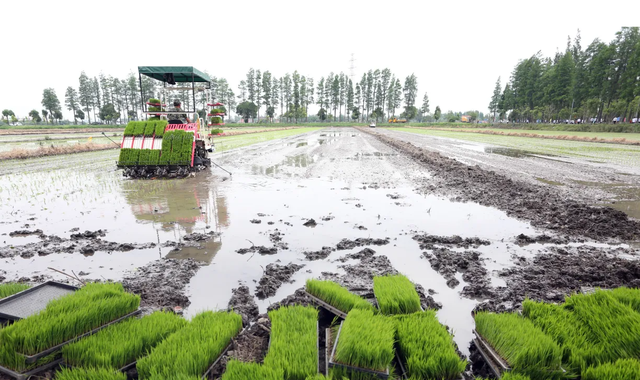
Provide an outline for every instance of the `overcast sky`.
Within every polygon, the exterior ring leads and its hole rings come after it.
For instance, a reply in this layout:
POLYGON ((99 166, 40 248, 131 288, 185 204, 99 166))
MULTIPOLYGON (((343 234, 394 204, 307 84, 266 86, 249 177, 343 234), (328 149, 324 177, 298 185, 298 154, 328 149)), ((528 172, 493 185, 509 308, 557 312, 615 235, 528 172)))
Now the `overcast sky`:
MULTIPOLYGON (((577 29, 581 30, 583 49, 595 38, 610 42, 620 27, 639 25, 637 1, 610 1, 596 5, 586 1, 428 1, 278 1, 124 1, 92 2, 69 0, 47 1, 3 1, 1 22, 3 34, 1 48, 0 109, 12 109, 21 119, 32 109, 41 110, 42 89, 53 86, 63 104, 66 86, 78 87, 78 75, 84 69, 89 76, 97 76, 100 72, 122 78, 139 66, 154 65, 179 65, 192 66, 216 76, 227 78, 236 93, 238 84, 250 67, 270 71, 277 77, 296 70, 317 80, 332 71, 349 73, 351 52, 355 55, 355 77, 359 79, 366 70, 387 67, 403 79, 412 72, 417 75, 420 104, 425 90, 429 96, 432 112, 438 104, 443 111, 487 110, 496 79, 500 76, 504 84, 518 60, 529 57, 540 49, 545 57, 565 48, 568 35, 575 36, 577 29)), ((66 118, 72 115, 65 109, 66 118)))

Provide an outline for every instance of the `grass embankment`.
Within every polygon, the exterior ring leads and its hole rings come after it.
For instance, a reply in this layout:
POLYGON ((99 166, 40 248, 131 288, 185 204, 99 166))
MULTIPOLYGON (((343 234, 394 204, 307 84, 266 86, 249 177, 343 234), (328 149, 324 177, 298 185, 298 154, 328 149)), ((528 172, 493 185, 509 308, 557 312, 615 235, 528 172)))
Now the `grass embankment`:
POLYGON ((350 292, 345 288, 334 282, 320 280, 308 279, 306 282, 306 291, 310 294, 322 300, 332 306, 345 313, 347 313, 355 308, 360 309, 373 310, 373 305, 364 299, 350 292))
POLYGON ((407 374, 413 379, 432 379, 449 380, 458 379, 465 368, 467 363, 458 356, 451 335, 445 327, 439 323, 434 311, 429 311, 395 316, 396 324, 396 335, 400 352, 406 363, 407 374))
POLYGON ((304 380, 318 371, 318 335, 317 330, 318 310, 312 307, 294 306, 285 306, 268 313, 271 321, 271 340, 269 349, 264 361, 264 365, 284 372, 284 380, 304 380))
POLYGON ((125 292, 121 284, 115 283, 107 283, 103 284, 91 283, 72 294, 60 298, 50 302, 42 312, 18 321, 0 330, 0 364, 13 369, 21 371, 27 368, 24 355, 34 355, 92 330, 138 309, 141 297, 125 292))
POLYGON ((137 362, 137 367, 140 379, 151 379, 155 380, 175 378, 196 379, 203 375, 209 367, 220 355, 230 342, 232 338, 238 334, 242 327, 242 316, 232 312, 216 312, 206 311, 195 316, 187 325, 170 336, 152 350, 150 354, 137 362))
POLYGON ((110 326, 96 334, 72 344, 63 347, 62 353, 66 363, 74 367, 93 368, 109 368, 117 370, 139 359, 168 336, 188 324, 183 318, 173 313, 161 312, 156 312, 139 319, 132 319, 110 326))
POLYGON ((376 276, 373 280, 373 289, 381 312, 386 315, 397 314, 406 314, 416 312, 421 310, 420 298, 415 289, 415 287, 407 277, 401 274, 390 276, 376 276))
POLYGON ((0 284, 0 299, 5 298, 12 295, 22 291, 30 288, 30 285, 25 284, 13 283, 9 283, 5 284, 0 284))
POLYGON ((87 124, 71 125, 45 124, 12 126, 4 124, 0 126, 0 130, 56 130, 54 129, 66 130, 75 129, 73 130, 82 129, 122 129, 126 125, 114 124, 88 125, 87 124))
POLYGON ((383 372, 389 367, 394 356, 395 325, 392 320, 382 315, 377 315, 368 310, 353 309, 348 314, 342 325, 335 352, 334 361, 352 366, 383 372))
POLYGON ((78 368, 70 369, 63 367, 56 374, 55 380, 127 380, 127 374, 105 368, 93 369, 86 369, 78 368))
POLYGON ((562 359, 562 350, 554 340, 545 334, 529 320, 517 314, 511 313, 496 314, 484 312, 480 312, 475 315, 476 330, 498 353, 501 357, 505 359, 514 371, 527 375, 534 379, 550 379, 557 378, 561 373, 560 367, 562 359))
POLYGON ((58 155, 96 151, 114 149, 119 149, 119 146, 112 143, 106 144, 97 144, 90 142, 86 143, 64 146, 59 145, 43 146, 36 149, 31 149, 17 148, 4 152, 0 152, 0 160, 7 160, 20 159, 35 158, 58 155))
POLYGON ((222 152, 228 150, 277 139, 293 136, 318 130, 318 128, 297 128, 286 130, 247 134, 238 136, 226 136, 214 138, 215 150, 217 152, 222 152))
POLYGON ((414 128, 456 132, 473 133, 492 135, 521 137, 551 139, 558 140, 585 141, 586 142, 605 143, 629 145, 640 145, 640 133, 621 133, 599 132, 587 132, 575 131, 571 132, 563 131, 544 130, 523 132, 520 130, 498 129, 455 128, 445 128, 429 127, 425 128, 415 127, 406 127, 409 128, 414 128))

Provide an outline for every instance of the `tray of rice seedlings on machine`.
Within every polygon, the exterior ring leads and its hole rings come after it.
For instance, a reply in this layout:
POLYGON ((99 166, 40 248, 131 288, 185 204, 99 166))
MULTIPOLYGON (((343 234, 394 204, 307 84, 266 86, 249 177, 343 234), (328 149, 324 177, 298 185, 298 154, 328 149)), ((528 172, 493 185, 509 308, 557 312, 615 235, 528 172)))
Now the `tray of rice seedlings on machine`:
POLYGON ((242 317, 234 312, 219 312, 205 311, 195 316, 187 325, 168 337, 158 345, 146 356, 138 360, 136 365, 140 380, 151 379, 155 380, 170 379, 205 379, 231 346, 233 338, 237 336, 242 328, 242 317))
POLYGON ((381 276, 376 276, 373 280, 373 288, 375 297, 379 308, 382 314, 388 315, 401 314, 407 314, 424 310, 421 306, 420 298, 413 283, 404 275, 398 274, 399 275, 381 276))
POLYGON ((282 369, 278 368, 272 368, 272 367, 251 362, 243 362, 233 359, 228 362, 227 363, 225 371, 221 379, 224 380, 247 380, 251 379, 262 380, 282 380, 284 377, 284 373, 282 369))
POLYGON ((62 354, 65 364, 72 367, 91 368, 106 368, 123 372, 135 366, 137 360, 143 357, 153 348, 171 334, 185 326, 187 321, 174 313, 164 312, 156 312, 138 319, 133 318, 118 324, 112 325, 89 337, 63 347, 62 354))
POLYGON ((33 287, 21 284, 10 284, 0 285, 0 322, 5 321, 16 321, 28 317, 37 313, 46 308, 47 304, 53 300, 72 293, 78 289, 77 287, 52 281, 49 281, 33 287))
POLYGON ((24 379, 36 372, 60 363, 59 353, 64 346, 74 341, 93 334, 108 326, 122 321, 139 313, 140 297, 125 292, 120 283, 90 283, 71 294, 61 297, 49 302, 45 309, 34 315, 21 319, 6 327, 0 329, 0 371, 17 379, 24 379))
POLYGON ((478 312, 475 316, 475 336, 474 343, 498 379, 503 372, 512 371, 529 376, 532 380, 543 379, 559 379, 564 378, 565 372, 561 367, 562 359, 562 350, 557 343, 529 320, 516 313, 500 313, 478 312))
POLYGON ((462 379, 462 374, 466 367, 467 362, 458 356, 452 337, 447 328, 440 324, 434 311, 430 310, 423 312, 395 316, 397 345, 401 363, 407 377, 411 379, 428 379, 451 380, 462 379))
POLYGON ((355 308, 369 310, 374 310, 373 305, 369 302, 336 283, 332 281, 328 281, 309 279, 306 281, 305 292, 317 306, 321 306, 335 315, 341 317, 342 319, 346 318, 348 312, 355 308))
POLYGON ((226 109, 223 104, 218 102, 213 104, 207 104, 207 106, 211 108, 207 116, 210 117, 210 124, 207 126, 220 126, 224 125, 224 116, 226 116, 226 109))
POLYGON ((273 368, 283 370, 285 380, 303 380, 319 372, 318 310, 313 307, 295 306, 284 306, 278 309, 269 312, 269 317, 271 321, 271 331, 268 351, 264 361, 264 365, 273 368))
POLYGON ((561 305, 550 305, 526 300, 523 304, 523 314, 561 345, 563 352, 563 360, 571 372, 582 373, 589 367, 595 366, 601 363, 614 362, 619 359, 632 358, 637 359, 640 355, 640 315, 630 305, 636 304, 634 298, 638 293, 628 289, 611 291, 597 290, 591 294, 575 294, 566 298, 565 303, 561 305))
POLYGON ((383 379, 389 378, 391 365, 394 355, 395 326, 393 321, 389 318, 369 310, 353 309, 348 314, 346 319, 341 322, 328 362, 333 375, 340 379, 343 375, 348 378, 354 377, 373 376, 383 379))

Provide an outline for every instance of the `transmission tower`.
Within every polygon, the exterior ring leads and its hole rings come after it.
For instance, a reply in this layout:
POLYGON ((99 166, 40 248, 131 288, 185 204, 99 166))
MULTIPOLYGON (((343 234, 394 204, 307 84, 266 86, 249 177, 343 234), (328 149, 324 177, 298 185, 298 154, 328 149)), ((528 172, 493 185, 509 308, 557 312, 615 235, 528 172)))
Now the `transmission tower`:
POLYGON ((355 72, 355 62, 354 53, 351 53, 350 66, 350 78, 352 81, 353 83, 355 72))

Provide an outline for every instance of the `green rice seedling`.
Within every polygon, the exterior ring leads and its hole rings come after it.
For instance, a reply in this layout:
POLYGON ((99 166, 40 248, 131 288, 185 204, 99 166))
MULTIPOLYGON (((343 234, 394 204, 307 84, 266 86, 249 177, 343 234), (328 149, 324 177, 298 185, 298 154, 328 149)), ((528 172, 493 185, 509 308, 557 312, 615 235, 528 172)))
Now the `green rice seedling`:
POLYGON ((598 362, 603 355, 603 347, 597 342, 590 341, 585 326, 577 320, 575 316, 572 312, 560 305, 542 303, 529 300, 523 301, 523 315, 529 319, 547 335, 553 338, 563 351, 562 358, 564 365, 573 372, 579 373, 581 369, 598 362))
POLYGON ((609 291, 598 290, 593 294, 576 294, 566 298, 564 307, 573 312, 577 321, 585 327, 586 338, 590 342, 598 343, 602 348, 601 362, 611 362, 623 358, 636 358, 640 356, 640 315, 629 306, 617 301, 609 291))
POLYGON ((148 109, 149 112, 159 111, 158 112, 162 111, 162 107, 158 106, 149 106, 148 109))
POLYGON ((150 98, 148 101, 148 103, 153 104, 161 104, 161 101, 159 99, 155 98, 150 98))
POLYGON ((246 363, 235 360, 230 360, 227 364, 226 370, 222 376, 221 380, 282 380, 284 375, 283 369, 275 368, 265 365, 260 365, 256 363, 246 363))
POLYGON ((138 164, 140 156, 140 154, 142 150, 138 149, 133 149, 129 150, 128 158, 127 162, 128 162, 127 166, 134 166, 138 164))
POLYGON ((118 163, 118 165, 126 166, 128 164, 129 148, 122 148, 120 151, 118 163))
POLYGON ((214 124, 221 124, 222 122, 222 117, 218 116, 215 116, 211 117, 211 123, 214 124))
POLYGON ((132 121, 130 121, 125 128, 124 132, 124 136, 132 136, 134 135, 134 131, 136 124, 136 122, 132 121))
POLYGON ((389 367, 394 356, 394 344, 395 328, 392 320, 382 315, 375 315, 371 310, 352 309, 343 323, 339 335, 334 358, 335 362, 382 372, 389 367))
POLYGON ((140 122, 135 122, 133 134, 135 136, 141 136, 144 134, 145 126, 145 122, 138 121, 140 122))
POLYGON ((138 164, 141 165, 149 165, 149 154, 150 150, 148 149, 142 149, 139 151, 139 155, 138 164))
POLYGON ((13 283, 9 283, 5 284, 0 284, 0 299, 5 298, 12 295, 22 291, 30 288, 30 285, 25 284, 13 283))
POLYGON ((434 311, 429 310, 425 312, 419 312, 407 315, 395 315, 397 339, 400 352, 407 364, 407 373, 413 379, 431 379, 450 380, 457 379, 465 369, 467 363, 458 356, 451 335, 445 327, 439 323, 434 311))
POLYGON ((167 120, 158 120, 156 121, 155 122, 155 136, 158 137, 163 137, 165 132, 165 129, 168 123, 167 120))
POLYGON ((476 330, 498 353, 501 357, 507 361, 514 371, 526 374, 535 379, 551 379, 559 376, 562 356, 562 351, 555 341, 544 333, 529 320, 515 313, 503 313, 499 314, 484 312, 480 312, 475 315, 476 330))
POLYGON ((274 368, 284 370, 284 380, 303 380, 308 376, 317 373, 318 367, 318 335, 317 330, 318 310, 312 307, 294 306, 285 306, 269 312, 269 317, 271 321, 271 341, 269 350, 264 360, 264 365, 274 368))
POLYGON ((355 308, 369 310, 373 310, 374 309, 372 304, 360 297, 350 292, 345 288, 334 282, 330 281, 326 281, 311 279, 306 280, 306 291, 310 294, 322 300, 332 306, 346 313, 355 308))
POLYGON ((623 287, 620 287, 615 289, 611 290, 611 294, 616 300, 633 308, 636 312, 640 312, 640 289, 623 287))
POLYGON ((149 153, 149 165, 158 165, 160 157, 161 151, 159 150, 150 150, 149 153))
POLYGON ((640 361, 633 359, 621 359, 613 363, 606 363, 593 367, 588 368, 582 373, 581 380, 640 380, 640 361))
POLYGON ((73 293, 49 302, 44 310, 37 314, 18 321, 0 330, 0 364, 16 370, 22 370, 26 367, 24 355, 34 355, 92 330, 138 309, 141 297, 125 292, 121 284, 117 283, 90 283, 73 293))
POLYGON ((187 321, 173 313, 163 312, 156 312, 139 319, 132 319, 110 326, 94 335, 63 347, 62 353, 66 363, 74 367, 93 368, 110 368, 116 370, 137 360, 145 355, 154 347, 168 336, 186 325, 187 321))
POLYGON ((153 378, 164 379, 179 375, 184 376, 202 376, 208 368, 220 355, 242 328, 242 317, 232 312, 214 312, 208 311, 196 315, 187 325, 170 336, 152 350, 150 354, 137 362, 137 367, 140 379, 149 379, 153 378))
POLYGON ((394 314, 406 314, 421 311, 421 305, 419 296, 410 280, 404 275, 399 274, 391 276, 376 276, 373 280, 374 283, 373 288, 379 306, 382 313, 387 315, 394 314))
POLYGON ((216 128, 211 130, 210 134, 215 135, 223 133, 223 130, 218 128, 216 128))
POLYGON ((70 369, 63 367, 56 375, 56 380, 126 380, 127 378, 126 374, 106 368, 96 368, 86 369, 78 368, 70 369))
POLYGON ((530 380, 530 378, 529 377, 525 375, 512 372, 506 372, 501 376, 501 380, 530 380))
POLYGON ((155 121, 147 121, 145 124, 144 136, 147 137, 151 137, 154 135, 155 129, 155 121))

